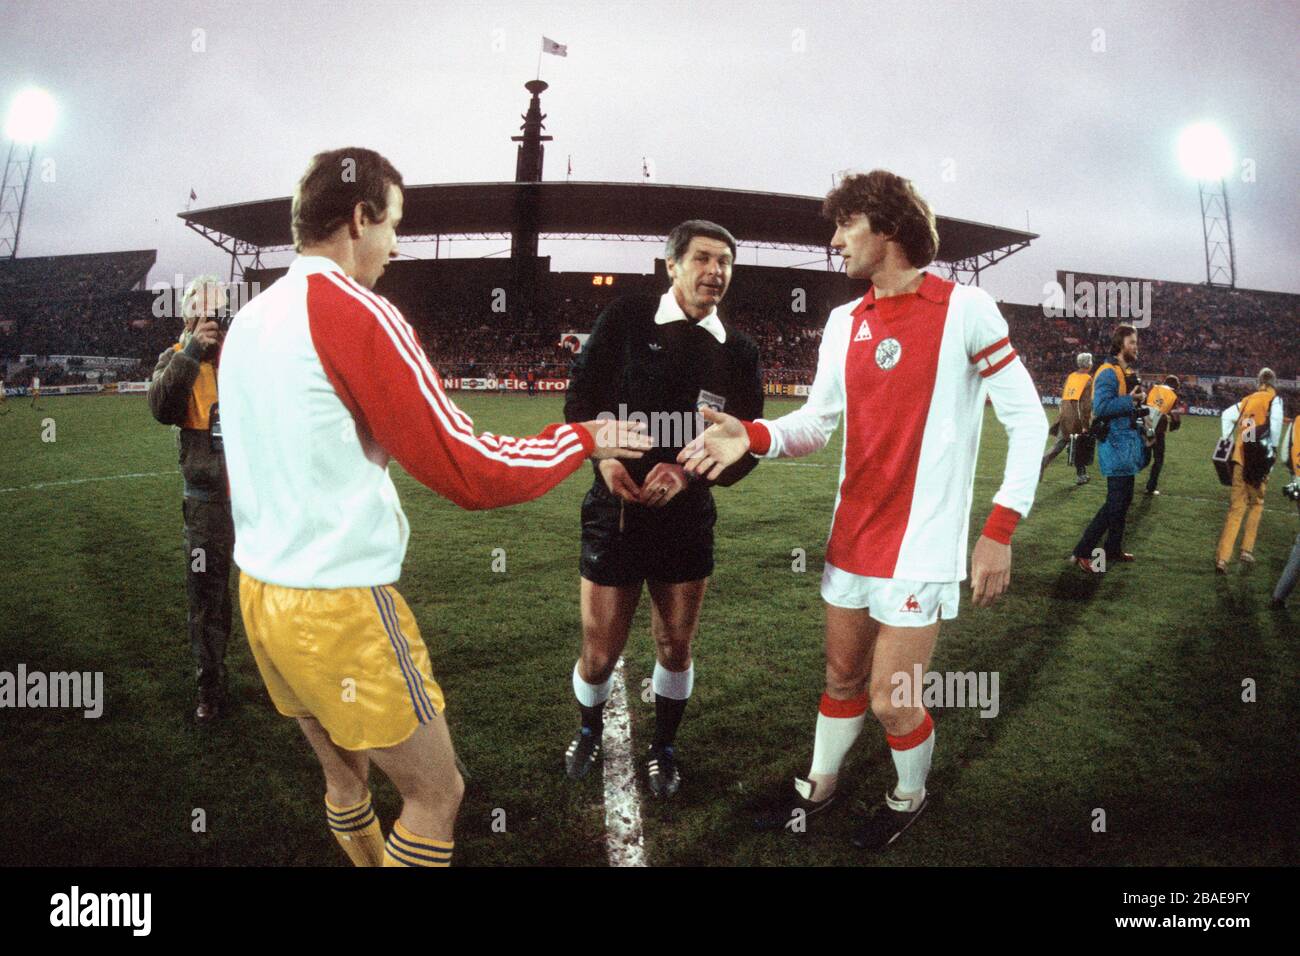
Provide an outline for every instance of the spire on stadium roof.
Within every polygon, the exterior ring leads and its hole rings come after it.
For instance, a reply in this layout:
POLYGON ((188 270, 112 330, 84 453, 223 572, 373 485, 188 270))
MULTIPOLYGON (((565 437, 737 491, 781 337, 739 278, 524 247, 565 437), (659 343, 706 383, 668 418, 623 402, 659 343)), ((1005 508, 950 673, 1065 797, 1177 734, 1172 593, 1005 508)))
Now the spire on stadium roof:
POLYGON ((542 178, 544 159, 544 142, 554 140, 550 135, 542 135, 546 114, 541 113, 540 94, 548 88, 547 82, 536 79, 527 82, 524 87, 530 92, 532 97, 528 112, 521 117, 525 121, 521 127, 524 135, 511 137, 512 141, 519 142, 516 170, 516 182, 540 182, 542 178))

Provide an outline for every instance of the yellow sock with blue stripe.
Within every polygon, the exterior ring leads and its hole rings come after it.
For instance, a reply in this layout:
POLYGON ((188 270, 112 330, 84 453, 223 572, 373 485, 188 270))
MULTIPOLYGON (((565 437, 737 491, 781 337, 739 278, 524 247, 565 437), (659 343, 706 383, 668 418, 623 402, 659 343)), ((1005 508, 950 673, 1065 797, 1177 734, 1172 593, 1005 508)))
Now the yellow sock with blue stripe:
POLYGON ((364 800, 352 806, 337 807, 326 797, 325 802, 328 822, 331 832, 356 867, 383 866, 384 840, 381 828, 372 806, 371 796, 368 792, 364 800))
POLYGON ((454 841, 441 841, 417 835, 408 830, 399 820, 394 825, 385 848, 383 867, 450 867, 454 841))

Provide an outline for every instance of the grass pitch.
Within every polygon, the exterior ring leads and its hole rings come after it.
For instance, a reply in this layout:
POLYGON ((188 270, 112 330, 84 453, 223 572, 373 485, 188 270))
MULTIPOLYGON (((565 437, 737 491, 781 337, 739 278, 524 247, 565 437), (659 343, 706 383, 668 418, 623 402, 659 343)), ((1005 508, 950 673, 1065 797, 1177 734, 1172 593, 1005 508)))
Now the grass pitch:
MULTIPOLYGON (((1283 864, 1296 862, 1298 610, 1269 611, 1268 597, 1297 533, 1296 507, 1280 495, 1283 473, 1272 476, 1253 569, 1215 577, 1212 556, 1227 502, 1208 461, 1218 421, 1194 418, 1170 438, 1161 498, 1134 500, 1126 546, 1140 558, 1093 583, 1063 560, 1105 493, 1104 479, 1078 489, 1063 457, 1047 472, 1033 513, 1015 535, 1012 591, 992 609, 974 609, 964 585, 960 618, 944 625, 931 670, 998 672, 1000 713, 985 719, 974 709, 936 709, 935 806, 913 831, 880 857, 864 856, 847 844, 852 815, 843 812, 810 838, 750 833, 746 806, 807 770, 823 670, 820 567, 837 475, 839 440, 809 460, 763 464, 740 485, 718 491, 717 563, 695 647, 697 686, 679 737, 685 784, 676 802, 642 802, 648 861, 657 865, 1193 865, 1283 864), (794 548, 807 551, 807 571, 792 571, 794 548)), ((103 671, 106 702, 97 721, 68 710, 0 710, 0 865, 345 865, 324 825, 320 772, 296 725, 270 707, 237 617, 229 657, 236 708, 216 726, 199 730, 191 720, 194 688, 186 633, 180 479, 172 431, 153 422, 142 396, 46 397, 37 411, 14 399, 0 421, 0 671, 103 671)), ((495 512, 464 513, 393 468, 413 534, 399 587, 417 617, 444 691, 454 740, 470 773, 457 834, 458 865, 604 865, 604 813, 600 774, 573 786, 561 775, 561 756, 577 721, 569 677, 578 648, 578 508, 592 475, 585 469, 540 501, 495 512), (494 548, 506 549, 506 572, 491 571, 494 548)), ((562 414, 559 398, 462 394, 458 399, 483 431, 530 434, 562 414)), ((645 600, 625 656, 636 755, 644 753, 654 714, 640 694, 654 664, 645 600)), ((870 721, 841 778, 853 796, 875 802, 894 778, 883 736, 870 721)), ((1006 439, 989 411, 975 489, 974 536, 1000 477, 1006 439)), ((386 828, 398 810, 398 796, 377 770, 371 784, 386 828)), ((772 400, 769 416, 796 405, 772 400)))

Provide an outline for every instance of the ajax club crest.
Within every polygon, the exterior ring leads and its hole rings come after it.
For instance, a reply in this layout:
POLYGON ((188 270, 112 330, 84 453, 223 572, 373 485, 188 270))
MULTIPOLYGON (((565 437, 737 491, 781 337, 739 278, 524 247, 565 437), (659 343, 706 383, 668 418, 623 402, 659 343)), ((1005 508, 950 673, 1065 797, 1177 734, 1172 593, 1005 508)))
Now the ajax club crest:
POLYGON ((901 356, 901 345, 897 339, 891 337, 880 342, 875 353, 875 361, 879 368, 887 371, 893 368, 898 362, 901 356))

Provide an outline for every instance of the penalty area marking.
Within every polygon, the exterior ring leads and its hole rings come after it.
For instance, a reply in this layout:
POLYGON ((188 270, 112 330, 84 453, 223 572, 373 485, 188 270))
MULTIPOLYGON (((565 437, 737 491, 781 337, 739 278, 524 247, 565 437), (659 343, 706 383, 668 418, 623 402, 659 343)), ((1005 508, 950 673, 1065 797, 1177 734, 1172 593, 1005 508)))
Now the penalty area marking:
POLYGON ((26 490, 33 490, 103 481, 170 476, 180 474, 175 470, 169 471, 146 473, 132 473, 117 475, 72 479, 44 482, 39 482, 23 486, 0 488, 0 493, 8 493, 26 490))
POLYGON ((631 730, 624 674, 624 661, 620 656, 611 679, 611 693, 606 709, 602 739, 605 818, 608 858, 611 867, 646 867, 640 807, 635 770, 631 749, 631 730))

